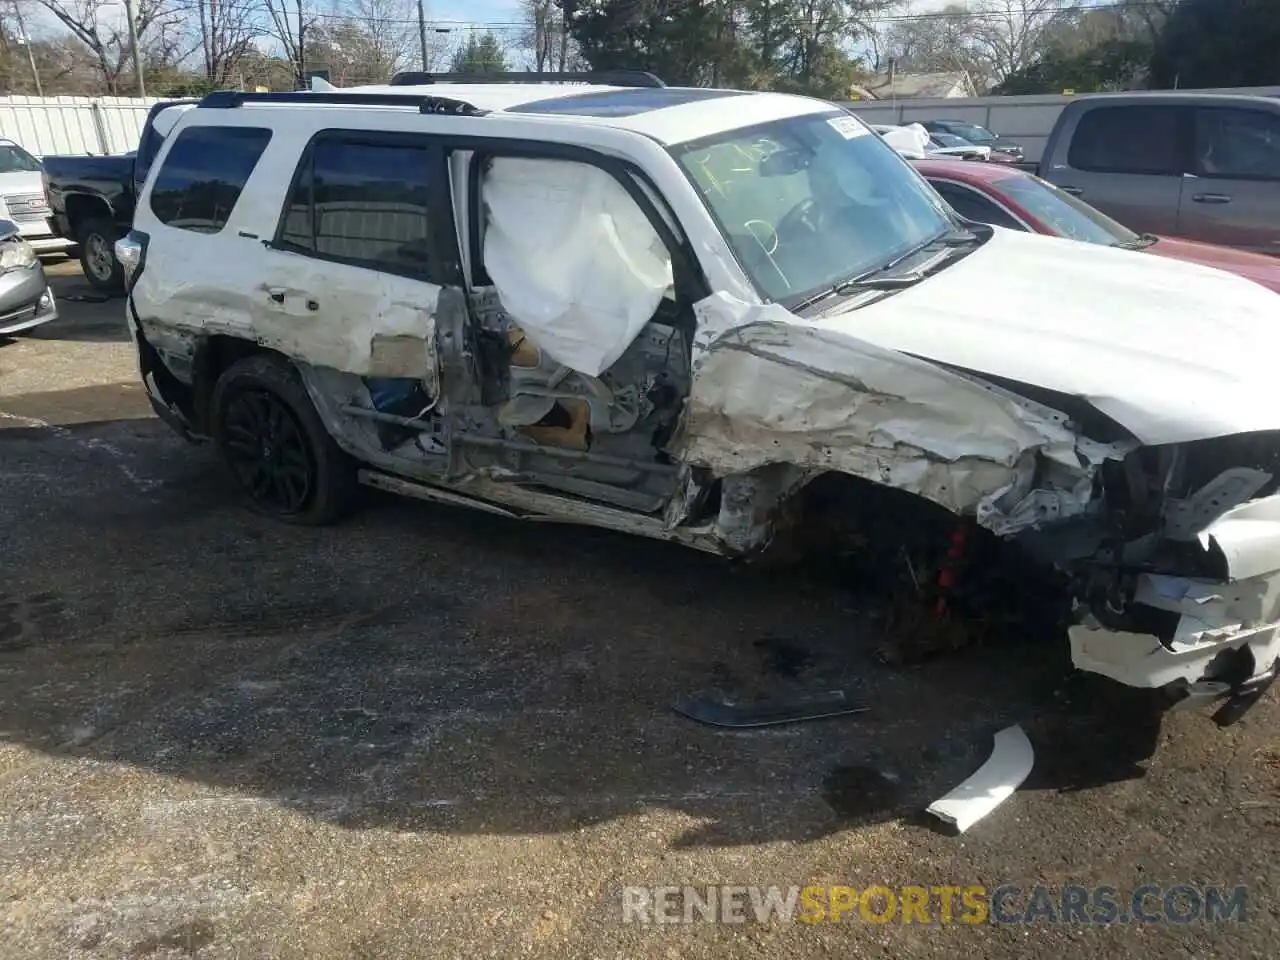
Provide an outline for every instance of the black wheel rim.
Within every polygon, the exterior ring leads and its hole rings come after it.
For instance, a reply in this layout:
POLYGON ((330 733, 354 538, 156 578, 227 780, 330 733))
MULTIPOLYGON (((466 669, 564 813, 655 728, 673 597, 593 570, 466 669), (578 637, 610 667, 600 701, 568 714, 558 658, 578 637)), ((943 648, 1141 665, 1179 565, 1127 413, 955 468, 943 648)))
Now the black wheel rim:
POLYGON ((314 489, 315 466, 306 438, 291 410, 276 395, 264 390, 242 390, 230 397, 225 408, 223 446, 226 457, 239 482, 257 504, 276 513, 291 514, 303 510, 314 489))

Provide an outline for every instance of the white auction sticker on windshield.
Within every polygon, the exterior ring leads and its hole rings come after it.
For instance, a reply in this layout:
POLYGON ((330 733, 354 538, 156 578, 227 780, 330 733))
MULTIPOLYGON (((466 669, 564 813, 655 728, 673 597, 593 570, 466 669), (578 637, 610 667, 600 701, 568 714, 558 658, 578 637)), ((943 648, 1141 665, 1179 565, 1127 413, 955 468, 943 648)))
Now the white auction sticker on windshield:
POLYGON ((828 124, 846 139, 851 139, 865 135, 870 131, 857 118, 847 115, 829 119, 828 124))

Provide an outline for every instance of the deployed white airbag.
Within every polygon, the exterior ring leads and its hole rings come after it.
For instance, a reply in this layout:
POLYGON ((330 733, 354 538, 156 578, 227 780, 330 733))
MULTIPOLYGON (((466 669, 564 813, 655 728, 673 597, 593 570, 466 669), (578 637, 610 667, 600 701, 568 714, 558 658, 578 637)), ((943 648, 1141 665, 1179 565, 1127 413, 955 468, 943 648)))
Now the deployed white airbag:
POLYGON ((588 376, 597 376, 617 360, 649 320, 672 283, 672 264, 667 249, 637 203, 612 176, 591 165, 566 161, 495 157, 484 179, 482 196, 488 213, 483 252, 484 263, 504 307, 534 343, 558 362, 588 376))
POLYGON ((881 135, 886 142, 898 152, 912 159, 923 159, 926 155, 930 137, 927 130, 919 122, 903 126, 897 126, 883 129, 881 135))

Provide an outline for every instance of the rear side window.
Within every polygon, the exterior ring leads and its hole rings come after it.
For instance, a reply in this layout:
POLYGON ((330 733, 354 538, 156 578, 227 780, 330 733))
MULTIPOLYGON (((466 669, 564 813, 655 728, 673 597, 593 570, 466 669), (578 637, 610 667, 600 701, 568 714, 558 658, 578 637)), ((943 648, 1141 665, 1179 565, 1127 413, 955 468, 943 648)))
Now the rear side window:
POLYGON ((431 156, 427 143, 382 142, 372 139, 325 136, 316 140, 303 160, 285 208, 277 243, 282 249, 392 273, 420 276, 429 273, 429 184, 431 156))
POLYGON ((1207 108, 1196 111, 1196 150, 1197 172, 1209 176, 1280 180, 1280 115, 1264 111, 1233 108, 1207 108))
POLYGON ((969 220, 1026 232, 1025 227, 995 203, 972 189, 952 183, 939 181, 930 181, 931 184, 953 209, 962 216, 969 220))
POLYGON ((1071 167, 1083 171, 1162 175, 1182 174, 1182 108, 1175 106, 1154 106, 1136 105, 1094 108, 1086 111, 1077 124, 1069 149, 1068 162, 1071 167))
POLYGON ((202 233, 218 233, 226 223, 248 179, 271 139, 271 130, 262 128, 198 126, 188 128, 180 132, 165 159, 152 189, 150 203, 152 211, 161 222, 170 226, 202 233))

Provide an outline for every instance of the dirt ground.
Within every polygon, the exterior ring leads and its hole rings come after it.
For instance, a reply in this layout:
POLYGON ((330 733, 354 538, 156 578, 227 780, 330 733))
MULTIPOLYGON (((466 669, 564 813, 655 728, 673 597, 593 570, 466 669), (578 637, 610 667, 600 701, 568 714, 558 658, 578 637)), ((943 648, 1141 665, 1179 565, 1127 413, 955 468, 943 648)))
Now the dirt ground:
POLYGON ((0 342, 0 957, 13 958, 781 957, 1274 957, 1280 817, 1280 712, 1273 692, 1238 725, 1221 731, 1196 712, 1156 717, 1138 697, 1071 675, 1056 637, 895 669, 874 662, 875 605, 824 577, 742 571, 677 547, 373 496, 352 522, 319 532, 272 525, 238 507, 206 448, 188 446, 152 417, 140 393, 119 301, 95 303, 70 265, 54 268, 63 319, 25 338, 0 342), (1111 885, 1125 892, 1146 883, 1247 885, 1247 923, 1090 926, 836 923, 624 924, 622 888, 661 885, 1111 885), (1037 749, 1036 772, 1012 800, 960 838, 934 831, 919 811, 983 762, 994 730, 1021 721, 1037 749), (872 709, 861 715, 765 730, 729 732, 698 725, 670 711, 677 696, 718 690, 739 696, 848 687, 872 709))

